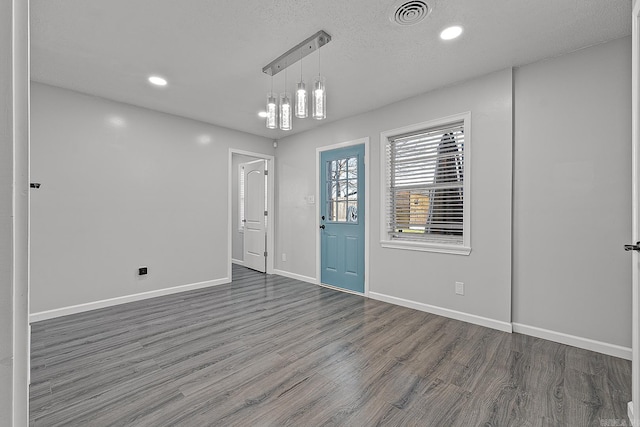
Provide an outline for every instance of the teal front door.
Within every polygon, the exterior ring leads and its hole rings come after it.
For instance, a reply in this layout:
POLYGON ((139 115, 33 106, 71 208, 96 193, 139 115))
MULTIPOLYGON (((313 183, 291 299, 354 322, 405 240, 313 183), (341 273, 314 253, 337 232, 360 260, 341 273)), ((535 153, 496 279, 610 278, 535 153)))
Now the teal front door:
POLYGON ((321 283, 357 292, 364 293, 364 251, 365 245, 364 187, 365 183, 364 152, 364 144, 321 152, 320 160, 321 206, 320 234, 321 242, 321 283))

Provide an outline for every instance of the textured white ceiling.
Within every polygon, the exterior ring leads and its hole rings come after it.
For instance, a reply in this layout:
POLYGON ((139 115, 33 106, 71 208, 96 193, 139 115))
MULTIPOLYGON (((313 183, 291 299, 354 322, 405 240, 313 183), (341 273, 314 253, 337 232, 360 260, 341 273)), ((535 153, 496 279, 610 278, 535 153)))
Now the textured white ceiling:
MULTIPOLYGON (((403 27, 391 23, 388 17, 393 0, 91 0, 31 0, 32 79, 38 81, 272 138, 279 138, 382 106, 429 90, 496 70, 528 63, 628 35, 631 31, 631 0, 540 0, 536 2, 521 0, 427 0, 434 10, 425 20, 415 26, 403 27), (267 130, 256 112, 263 109, 271 79, 261 72, 263 66, 320 29, 328 31, 333 41, 321 49, 321 70, 327 81, 328 118, 324 121, 294 119, 293 132, 267 130), (443 43, 437 35, 443 28, 454 24, 462 25, 465 30, 461 39, 443 43), (162 74, 170 83, 162 90, 147 84, 147 75, 162 74)), ((314 53, 303 60, 303 71, 307 83, 317 72, 318 55, 314 53)), ((299 63, 288 68, 288 88, 291 92, 300 74, 299 63)), ((282 71, 274 79, 274 90, 283 91, 285 75, 282 71)))

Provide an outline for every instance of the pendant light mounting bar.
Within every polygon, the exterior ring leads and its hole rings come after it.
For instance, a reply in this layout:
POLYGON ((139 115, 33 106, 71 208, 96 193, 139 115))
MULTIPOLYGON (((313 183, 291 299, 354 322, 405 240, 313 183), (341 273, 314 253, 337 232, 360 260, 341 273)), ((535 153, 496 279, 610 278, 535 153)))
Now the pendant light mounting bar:
POLYGON ((262 68, 263 73, 273 76, 323 46, 331 41, 331 36, 322 29, 315 34, 297 45, 267 65, 262 68))

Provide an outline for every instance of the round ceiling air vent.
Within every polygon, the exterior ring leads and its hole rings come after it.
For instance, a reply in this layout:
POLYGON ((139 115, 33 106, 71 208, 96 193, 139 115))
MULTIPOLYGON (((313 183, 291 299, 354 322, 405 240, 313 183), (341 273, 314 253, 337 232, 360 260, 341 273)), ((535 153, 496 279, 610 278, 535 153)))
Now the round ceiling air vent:
POLYGON ((425 19, 432 10, 426 2, 421 0, 400 0, 394 4, 391 10, 390 20, 398 25, 407 26, 414 25, 425 19))

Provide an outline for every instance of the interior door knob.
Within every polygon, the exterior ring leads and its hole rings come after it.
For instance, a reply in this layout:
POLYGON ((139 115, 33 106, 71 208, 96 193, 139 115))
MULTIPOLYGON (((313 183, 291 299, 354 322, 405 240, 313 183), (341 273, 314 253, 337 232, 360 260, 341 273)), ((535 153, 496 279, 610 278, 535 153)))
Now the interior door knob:
POLYGON ((322 226, 321 224, 319 228, 321 229, 325 229, 325 225, 323 224, 322 226))
POLYGON ((640 251, 640 242, 638 242, 634 245, 624 245, 625 252, 626 251, 640 251))

